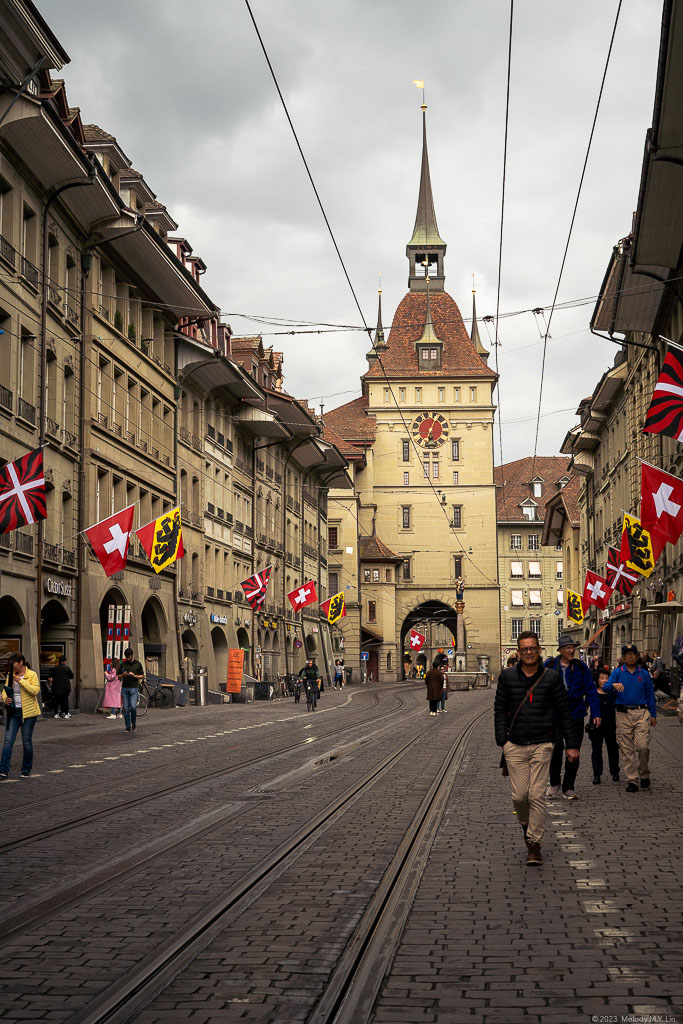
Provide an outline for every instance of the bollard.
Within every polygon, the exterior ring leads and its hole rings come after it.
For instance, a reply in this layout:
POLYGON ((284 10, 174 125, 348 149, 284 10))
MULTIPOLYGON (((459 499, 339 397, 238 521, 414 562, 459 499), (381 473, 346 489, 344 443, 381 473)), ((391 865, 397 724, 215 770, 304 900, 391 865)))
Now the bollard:
POLYGON ((202 706, 206 706, 208 702, 208 673, 206 667, 200 667, 194 680, 195 690, 195 705, 202 706))

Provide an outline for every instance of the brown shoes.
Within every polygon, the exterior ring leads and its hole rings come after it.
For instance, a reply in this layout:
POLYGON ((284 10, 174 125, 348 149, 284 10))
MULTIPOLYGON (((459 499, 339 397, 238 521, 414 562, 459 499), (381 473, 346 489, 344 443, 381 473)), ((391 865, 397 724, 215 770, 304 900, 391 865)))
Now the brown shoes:
POLYGON ((529 842, 527 844, 528 848, 527 861, 527 865, 537 866, 542 864, 542 860, 541 847, 539 843, 529 842))

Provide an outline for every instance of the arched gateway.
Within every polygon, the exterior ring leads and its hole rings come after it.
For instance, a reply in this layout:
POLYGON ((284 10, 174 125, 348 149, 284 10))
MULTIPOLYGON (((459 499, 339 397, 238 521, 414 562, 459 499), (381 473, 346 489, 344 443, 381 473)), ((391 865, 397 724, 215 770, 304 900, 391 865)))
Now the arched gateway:
POLYGON ((438 599, 423 600, 406 615, 401 626, 400 643, 403 654, 403 678, 409 678, 412 669, 418 667, 429 668, 437 654, 441 651, 447 654, 450 649, 455 653, 449 659, 450 668, 456 668, 456 655, 466 657, 466 637, 464 620, 460 627, 460 651, 458 643, 458 614, 453 606, 438 599), (409 637, 413 629, 427 637, 423 646, 420 650, 411 650, 409 637))

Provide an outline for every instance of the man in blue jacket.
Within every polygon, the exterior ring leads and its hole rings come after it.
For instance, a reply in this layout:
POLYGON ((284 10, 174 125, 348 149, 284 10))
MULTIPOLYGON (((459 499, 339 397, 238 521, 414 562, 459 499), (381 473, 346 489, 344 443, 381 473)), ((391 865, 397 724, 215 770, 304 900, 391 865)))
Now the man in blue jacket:
MULTIPOLYGON (((558 641, 559 656, 546 660, 545 666, 558 672, 562 677, 567 693, 571 715, 575 722, 578 739, 576 746, 580 749, 584 733, 584 719, 589 705, 592 718, 598 727, 601 723, 601 710, 596 688, 592 675, 588 667, 575 657, 576 644, 571 637, 562 634, 558 641)), ((574 787, 579 765, 579 758, 565 760, 564 778, 562 780, 562 759, 565 743, 560 737, 555 743, 550 763, 549 774, 549 785, 545 796, 554 797, 559 795, 561 788, 564 798, 570 800, 578 799, 574 787)))
POLYGON ((654 687, 650 675, 644 666, 638 665, 639 653, 637 646, 633 643, 622 646, 623 665, 614 670, 604 687, 607 692, 613 689, 616 693, 616 734, 624 765, 627 781, 626 791, 630 793, 638 792, 638 777, 641 789, 648 789, 650 785, 649 757, 650 727, 657 725, 654 687))

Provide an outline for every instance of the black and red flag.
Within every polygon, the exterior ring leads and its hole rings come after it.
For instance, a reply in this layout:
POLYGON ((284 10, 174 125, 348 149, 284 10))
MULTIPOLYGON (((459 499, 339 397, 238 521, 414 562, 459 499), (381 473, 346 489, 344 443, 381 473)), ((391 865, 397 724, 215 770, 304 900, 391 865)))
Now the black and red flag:
POLYGON ((613 590, 617 591, 626 596, 630 595, 634 586, 638 581, 638 574, 634 571, 630 569, 622 562, 621 557, 620 550, 609 546, 605 573, 608 584, 613 590))
POLYGON ((271 573, 272 566, 269 566, 258 572, 240 584, 244 592, 246 600, 255 612, 259 611, 265 600, 266 593, 271 573))
POLYGON ((642 432, 660 433, 683 442, 683 353, 670 349, 667 353, 655 387, 642 432))
POLYGON ((45 481, 43 469, 43 449, 38 448, 19 459, 0 468, 0 533, 6 533, 25 525, 34 524, 37 520, 47 518, 46 503, 45 481))

